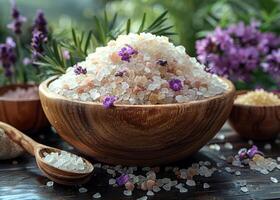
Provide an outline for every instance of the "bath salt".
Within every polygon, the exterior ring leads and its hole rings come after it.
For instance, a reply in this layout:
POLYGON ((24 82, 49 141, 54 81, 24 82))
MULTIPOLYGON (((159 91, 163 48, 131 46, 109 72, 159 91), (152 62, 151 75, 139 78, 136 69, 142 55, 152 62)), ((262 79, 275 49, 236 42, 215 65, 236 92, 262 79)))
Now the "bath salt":
POLYGON ((203 99, 215 96, 224 93, 227 89, 227 84, 217 76, 209 73, 204 70, 205 66, 197 62, 197 60, 187 55, 183 46, 176 46, 170 42, 167 37, 154 35, 149 33, 145 33, 137 34, 131 33, 127 35, 120 35, 116 40, 112 40, 108 42, 107 46, 96 48, 96 51, 88 55, 86 59, 67 69, 66 73, 50 83, 49 88, 52 92, 56 93, 70 99, 83 101, 103 103, 105 108, 109 108, 116 104, 156 104, 181 103, 203 99))
POLYGON ((1 96, 0 94, 0 99, 6 99, 15 100, 19 99, 22 100, 26 100, 39 99, 39 94, 38 87, 36 86, 32 87, 24 88, 19 87, 14 90, 9 90, 3 94, 1 96))
POLYGON ((59 169, 74 172, 85 172, 89 171, 89 166, 84 162, 82 158, 73 154, 63 151, 59 152, 61 153, 55 152, 48 153, 44 152, 44 155, 43 160, 48 164, 59 169))
POLYGON ((101 198, 101 194, 99 193, 95 193, 92 197, 95 199, 97 199, 101 198))
POLYGON ((280 98, 275 94, 271 92, 264 91, 263 89, 257 89, 257 90, 246 93, 247 94, 240 95, 236 98, 235 103, 248 105, 259 106, 267 106, 280 105, 280 98))

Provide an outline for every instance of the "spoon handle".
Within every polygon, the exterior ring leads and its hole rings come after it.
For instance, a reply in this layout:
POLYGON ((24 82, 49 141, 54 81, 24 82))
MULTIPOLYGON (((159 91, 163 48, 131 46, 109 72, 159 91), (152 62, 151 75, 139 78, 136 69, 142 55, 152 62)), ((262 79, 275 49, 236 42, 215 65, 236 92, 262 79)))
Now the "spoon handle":
POLYGON ((7 136, 13 141, 19 145, 23 148, 29 153, 34 156, 34 151, 36 146, 39 145, 39 144, 29 137, 27 136, 23 133, 17 129, 5 123, 0 121, 0 128, 2 128, 7 136))

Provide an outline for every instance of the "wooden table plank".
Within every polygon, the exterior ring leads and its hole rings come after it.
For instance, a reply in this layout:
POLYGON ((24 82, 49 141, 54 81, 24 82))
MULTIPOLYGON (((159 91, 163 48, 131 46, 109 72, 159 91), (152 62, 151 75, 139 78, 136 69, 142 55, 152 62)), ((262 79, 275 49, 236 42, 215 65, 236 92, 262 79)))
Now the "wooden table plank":
MULTIPOLYGON (((215 172, 210 178, 198 177, 193 178, 197 181, 197 186, 192 188, 188 187, 188 193, 180 194, 178 190, 173 188, 170 192, 162 191, 149 199, 155 200, 196 199, 280 199, 280 183, 275 184, 270 181, 271 176, 278 178, 280 181, 280 175, 279 170, 275 170, 267 175, 263 175, 258 172, 252 171, 247 168, 241 169, 235 168, 242 172, 240 177, 225 171, 224 167, 229 166, 226 162, 220 159, 221 155, 227 156, 232 155, 237 152, 239 148, 249 146, 248 141, 242 139, 232 132, 230 128, 226 127, 221 130, 219 134, 224 134, 226 137, 224 141, 215 138, 208 144, 220 144, 222 151, 215 151, 206 146, 193 156, 182 161, 170 164, 172 166, 178 166, 185 169, 193 163, 201 160, 206 161, 210 161, 214 166, 218 162, 224 163, 223 164, 221 173, 215 172), (248 193, 241 192, 238 183, 241 180, 247 180, 248 193), (225 142, 230 142, 234 145, 234 150, 225 149, 223 146, 225 142), (205 181, 212 186, 208 189, 204 190, 202 186, 205 181)), ((80 186, 70 187, 63 186, 56 184, 52 187, 47 187, 45 182, 50 181, 43 176, 36 166, 35 159, 27 154, 17 159, 18 164, 12 164, 12 160, 0 162, 0 200, 12 200, 19 199, 23 200, 30 199, 38 200, 51 199, 92 199, 92 195, 99 191, 102 195, 102 199, 114 200, 117 199, 135 199, 145 195, 145 192, 138 190, 134 191, 132 197, 126 197, 122 194, 124 187, 115 188, 107 185, 110 177, 103 169, 96 169, 93 177, 90 182, 83 186, 89 189, 87 193, 80 194, 78 190, 80 186)), ((46 132, 41 138, 37 138, 37 140, 46 144, 68 150, 72 148, 64 142, 55 134, 51 132, 46 132)), ((272 151, 264 151, 266 155, 275 158, 279 155, 280 151, 279 145, 272 142, 272 151)), ((171 177, 175 179, 173 173, 165 173, 162 166, 159 177, 171 177)), ((256 144, 263 150, 264 143, 256 144)), ((90 160, 94 163, 96 161, 90 160)))

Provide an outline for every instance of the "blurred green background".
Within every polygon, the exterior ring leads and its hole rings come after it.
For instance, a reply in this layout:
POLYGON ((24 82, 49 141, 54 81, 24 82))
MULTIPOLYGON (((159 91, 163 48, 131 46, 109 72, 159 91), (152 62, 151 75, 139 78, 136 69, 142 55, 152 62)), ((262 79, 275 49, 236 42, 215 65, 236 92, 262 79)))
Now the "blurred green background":
MULTIPOLYGON (((139 23, 144 12, 147 13, 148 20, 153 18, 165 10, 169 10, 169 19, 170 23, 175 25, 174 30, 178 35, 172 37, 174 42, 185 46, 189 54, 195 55, 194 45, 195 40, 205 35, 209 31, 213 30, 217 26, 223 27, 241 20, 247 22, 253 19, 257 19, 263 22, 263 29, 280 33, 280 0, 189 0, 110 0, 56 0, 16 0, 17 4, 22 14, 28 17, 29 21, 29 25, 31 24, 37 9, 43 9, 51 27, 57 32, 73 26, 77 29, 84 30, 88 29, 89 27, 94 28, 93 15, 101 15, 105 8, 109 15, 118 12, 119 16, 125 18, 129 17, 139 23)), ((10 21, 10 0, 0 0, 0 41, 3 41, 7 34, 6 24, 10 21)))

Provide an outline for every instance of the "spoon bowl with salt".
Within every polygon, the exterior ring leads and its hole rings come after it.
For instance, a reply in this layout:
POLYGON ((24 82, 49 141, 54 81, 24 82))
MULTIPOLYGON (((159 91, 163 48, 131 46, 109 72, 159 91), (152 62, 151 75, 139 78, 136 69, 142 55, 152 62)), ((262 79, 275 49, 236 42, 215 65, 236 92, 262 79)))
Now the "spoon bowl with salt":
POLYGON ((35 141, 20 131, 13 127, 3 122, 0 122, 0 126, 5 132, 8 137, 16 143, 18 144, 30 154, 35 156, 36 162, 39 168, 44 174, 47 177, 51 180, 57 183, 65 185, 73 185, 82 184, 86 182, 90 179, 93 172, 94 167, 90 162, 83 158, 59 149, 40 144, 35 141))

